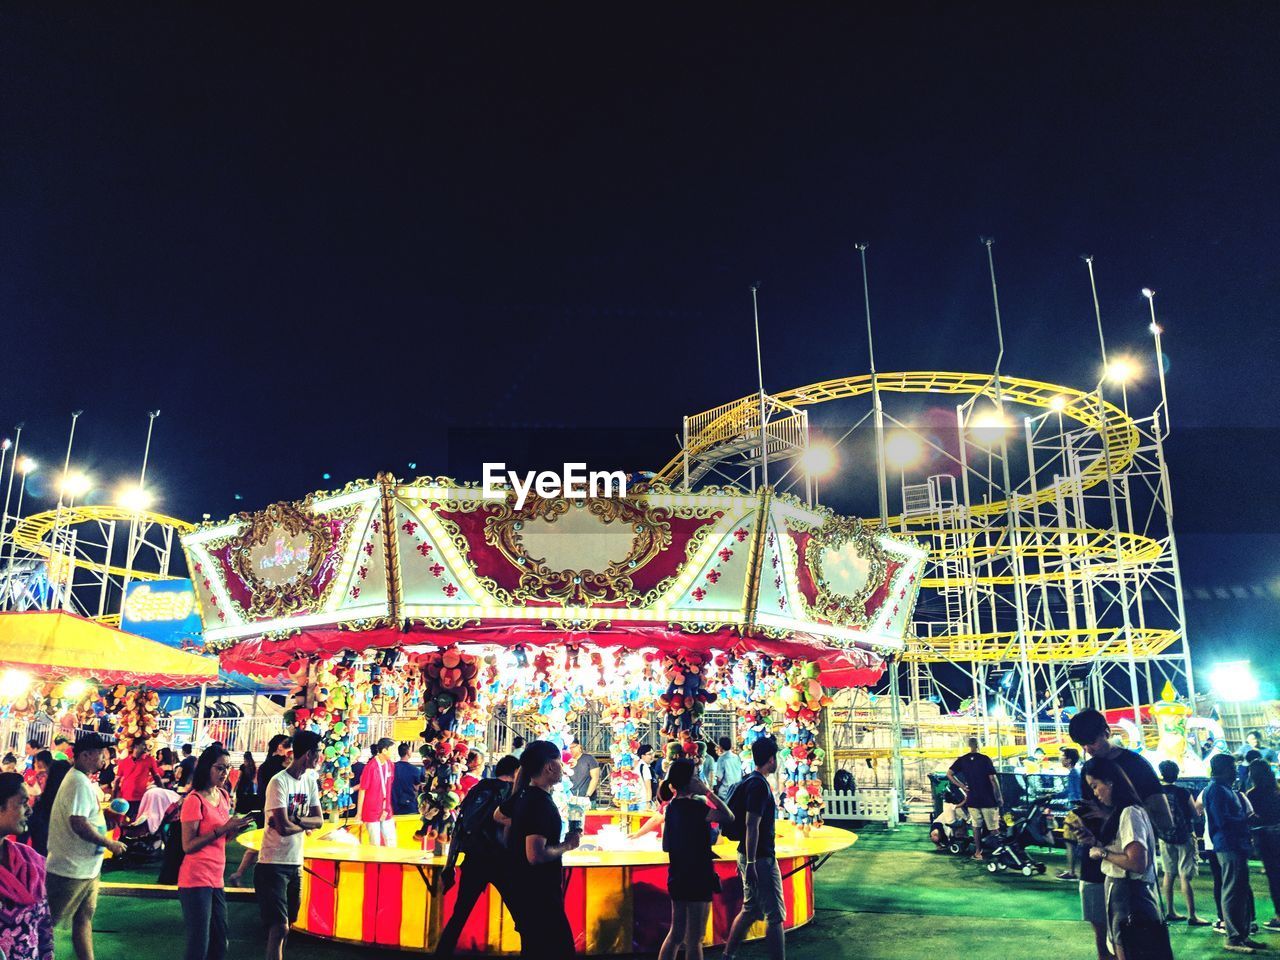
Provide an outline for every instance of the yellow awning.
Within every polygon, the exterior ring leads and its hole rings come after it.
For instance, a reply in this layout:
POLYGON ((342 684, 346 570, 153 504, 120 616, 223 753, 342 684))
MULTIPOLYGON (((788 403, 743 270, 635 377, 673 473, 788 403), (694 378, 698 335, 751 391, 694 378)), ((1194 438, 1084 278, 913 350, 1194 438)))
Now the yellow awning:
POLYGON ((119 683, 160 687, 187 687, 217 680, 219 662, 214 658, 187 652, 65 612, 38 612, 0 613, 0 667, 28 671, 39 676, 76 676, 96 679, 102 683, 119 683))

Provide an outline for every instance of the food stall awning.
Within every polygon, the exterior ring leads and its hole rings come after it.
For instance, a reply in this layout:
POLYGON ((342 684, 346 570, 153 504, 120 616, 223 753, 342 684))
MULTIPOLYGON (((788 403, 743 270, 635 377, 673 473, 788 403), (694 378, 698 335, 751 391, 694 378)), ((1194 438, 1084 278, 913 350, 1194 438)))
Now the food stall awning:
POLYGON ((0 614, 0 668, 26 671, 41 676, 51 675, 93 678, 102 683, 145 685, 156 687, 187 687, 217 680, 219 667, 216 658, 185 652, 66 612, 29 611, 0 614))

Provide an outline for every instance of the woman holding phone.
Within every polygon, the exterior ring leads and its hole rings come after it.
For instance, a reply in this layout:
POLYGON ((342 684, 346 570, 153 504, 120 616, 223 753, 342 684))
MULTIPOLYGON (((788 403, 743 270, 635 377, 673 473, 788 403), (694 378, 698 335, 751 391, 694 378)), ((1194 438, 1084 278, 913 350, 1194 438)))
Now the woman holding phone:
POLYGON ((252 817, 233 815, 231 799, 225 786, 229 772, 229 753, 219 745, 207 749, 201 754, 193 774, 191 791, 183 802, 180 815, 184 856, 178 875, 179 896, 186 932, 185 960, 223 960, 227 947, 227 928, 224 884, 226 839, 251 825, 252 817))

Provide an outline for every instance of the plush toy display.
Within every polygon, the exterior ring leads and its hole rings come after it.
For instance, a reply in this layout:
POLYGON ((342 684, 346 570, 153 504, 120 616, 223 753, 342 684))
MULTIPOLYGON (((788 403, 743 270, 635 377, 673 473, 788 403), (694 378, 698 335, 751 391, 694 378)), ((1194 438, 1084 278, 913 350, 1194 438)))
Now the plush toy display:
POLYGON ((819 667, 811 662, 792 667, 785 684, 778 692, 773 706, 785 720, 778 758, 783 785, 782 814, 795 823, 798 830, 807 835, 812 827, 821 825, 824 805, 821 796, 820 770, 825 760, 825 752, 818 744, 821 710, 832 702, 821 687, 819 667))
POLYGON ((421 750, 425 779, 419 802, 422 824, 415 836, 423 841, 424 849, 431 850, 447 846, 455 813, 461 799, 457 786, 463 774, 468 745, 456 729, 460 719, 466 719, 476 708, 478 696, 477 680, 481 664, 477 658, 447 647, 417 658, 422 693, 421 704, 425 725, 421 750))
POLYGON ((707 688, 704 673, 709 658, 696 652, 664 655, 661 668, 667 681, 667 689, 658 699, 658 706, 665 714, 663 733, 667 740, 666 753, 668 760, 687 758, 699 763, 705 750, 701 735, 701 720, 707 705, 716 701, 718 695, 707 688))

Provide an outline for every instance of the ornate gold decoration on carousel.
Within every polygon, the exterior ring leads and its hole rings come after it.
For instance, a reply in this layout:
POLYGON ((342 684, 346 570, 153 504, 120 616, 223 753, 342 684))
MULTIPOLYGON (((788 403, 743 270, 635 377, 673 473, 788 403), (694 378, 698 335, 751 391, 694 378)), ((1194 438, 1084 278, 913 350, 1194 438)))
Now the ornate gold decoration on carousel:
POLYGON ((313 593, 309 585, 332 555, 340 556, 350 535, 350 524, 345 526, 335 552, 330 521, 350 519, 359 510, 354 506, 321 515, 309 515, 291 503, 276 503, 258 513, 245 516, 248 527, 231 541, 230 561, 234 569, 252 590, 252 606, 247 612, 250 617, 272 619, 317 608, 333 588, 336 578, 331 579, 320 597, 313 593))
POLYGON ((397 622, 394 618, 387 616, 380 616, 340 622, 336 625, 340 630, 363 631, 377 629, 383 629, 393 627, 397 622))
POLYGON ((806 563, 817 589, 815 612, 836 625, 865 627, 869 619, 864 604, 884 579, 887 567, 887 558, 873 534, 856 519, 833 517, 811 531, 806 554, 806 563))
POLYGON ((736 624, 700 621, 673 621, 667 623, 667 628, 674 632, 681 632, 689 634, 712 634, 727 628, 733 632, 741 634, 742 629, 740 624, 736 624))
MULTIPOLYGON (((518 514, 509 502, 486 501, 481 506, 491 514, 485 519, 484 534, 486 542, 496 547, 521 573, 519 587, 507 592, 486 577, 479 582, 500 603, 511 605, 550 600, 577 605, 605 601, 622 601, 631 606, 642 605, 646 599, 636 592, 630 577, 671 544, 670 511, 664 508, 652 508, 623 499, 590 499, 575 501, 532 498, 518 514)), ((465 556, 469 545, 453 523, 446 522, 453 544, 465 556)), ((450 501, 450 510, 459 506, 450 501)))
POLYGON ((432 618, 409 618, 404 621, 406 627, 420 627, 430 630, 459 630, 469 626, 480 626, 482 621, 475 618, 454 617, 444 618, 430 617, 432 618))
POLYGON ((563 633, 595 632, 609 629, 613 626, 611 621, 580 619, 562 618, 558 619, 541 619, 541 627, 563 633))

